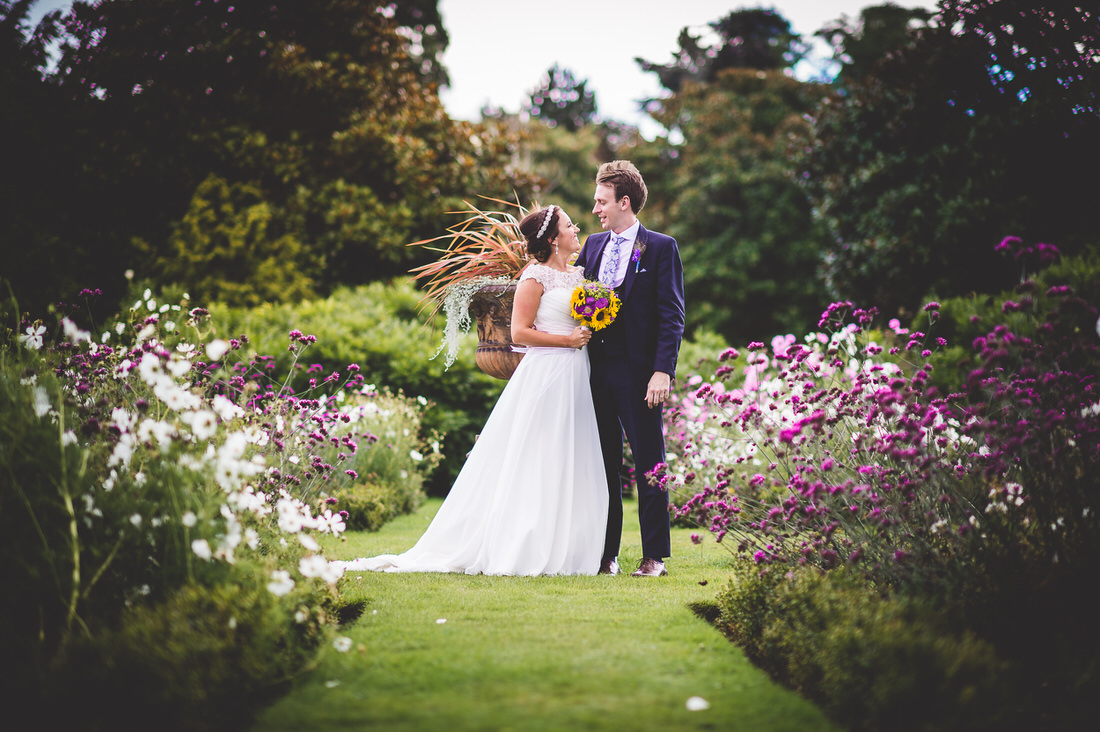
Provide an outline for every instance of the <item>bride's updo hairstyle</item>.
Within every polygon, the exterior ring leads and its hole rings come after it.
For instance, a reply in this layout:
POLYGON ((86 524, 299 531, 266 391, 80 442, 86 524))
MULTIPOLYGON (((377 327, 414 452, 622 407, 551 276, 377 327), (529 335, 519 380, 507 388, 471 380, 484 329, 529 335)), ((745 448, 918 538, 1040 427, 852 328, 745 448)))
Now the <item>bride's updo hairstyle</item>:
POLYGON ((557 236, 561 210, 559 206, 553 204, 545 208, 530 213, 520 221, 519 228, 525 239, 528 254, 542 264, 546 262, 552 251, 551 239, 557 236))

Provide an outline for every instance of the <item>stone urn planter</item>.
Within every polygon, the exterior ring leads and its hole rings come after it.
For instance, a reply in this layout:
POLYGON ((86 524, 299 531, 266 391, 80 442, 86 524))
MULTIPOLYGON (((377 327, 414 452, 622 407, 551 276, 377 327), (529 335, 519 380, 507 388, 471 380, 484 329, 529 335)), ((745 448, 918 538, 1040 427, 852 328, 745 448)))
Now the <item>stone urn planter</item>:
POLYGON ((523 357, 523 353, 517 353, 512 350, 513 343, 510 334, 513 301, 517 286, 514 282, 509 284, 492 284, 484 286, 473 295, 469 305, 469 312, 476 322, 479 342, 475 354, 475 362, 479 369, 491 376, 505 380, 509 379, 523 357))

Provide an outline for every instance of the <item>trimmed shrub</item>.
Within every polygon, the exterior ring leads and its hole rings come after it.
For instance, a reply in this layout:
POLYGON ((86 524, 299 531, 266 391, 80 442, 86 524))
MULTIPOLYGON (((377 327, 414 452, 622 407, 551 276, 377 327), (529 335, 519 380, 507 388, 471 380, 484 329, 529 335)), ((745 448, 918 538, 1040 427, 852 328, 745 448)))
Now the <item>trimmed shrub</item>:
POLYGON ((244 728, 258 709, 281 692, 292 678, 308 669, 335 616, 335 593, 329 593, 322 602, 302 596, 285 601, 274 597, 252 573, 235 572, 232 581, 207 586, 184 585, 159 604, 137 606, 123 612, 116 627, 74 644, 59 662, 50 696, 66 702, 51 706, 45 715, 54 724, 89 730, 142 729, 154 719, 157 730, 227 730, 244 728), (296 611, 293 599, 301 603, 296 611))
POLYGON ((926 603, 870 591, 859 576, 838 571, 824 573, 806 568, 785 576, 775 570, 763 571, 743 561, 736 578, 720 596, 719 627, 745 649, 750 658, 778 680, 809 697, 836 720, 851 730, 1002 730, 1016 713, 1012 666, 999 657, 992 645, 969 631, 957 629, 948 618, 926 603))

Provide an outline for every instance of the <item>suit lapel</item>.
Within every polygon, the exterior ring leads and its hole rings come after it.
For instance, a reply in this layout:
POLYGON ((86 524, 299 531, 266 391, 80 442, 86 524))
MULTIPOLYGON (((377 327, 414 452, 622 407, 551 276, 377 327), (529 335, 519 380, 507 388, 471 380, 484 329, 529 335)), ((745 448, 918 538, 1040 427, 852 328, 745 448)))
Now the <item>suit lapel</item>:
POLYGON ((598 280, 601 260, 605 248, 610 238, 608 232, 601 232, 590 236, 586 239, 584 247, 587 251, 586 256, 585 278, 594 281, 598 280))

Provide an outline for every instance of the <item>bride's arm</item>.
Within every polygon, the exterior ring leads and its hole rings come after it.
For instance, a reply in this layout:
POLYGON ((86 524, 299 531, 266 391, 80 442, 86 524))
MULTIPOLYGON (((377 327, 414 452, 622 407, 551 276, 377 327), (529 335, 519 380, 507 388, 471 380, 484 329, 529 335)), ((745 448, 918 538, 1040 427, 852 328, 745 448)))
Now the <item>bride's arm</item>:
POLYGON ((557 335, 539 331, 534 328, 534 321, 544 287, 533 278, 522 280, 519 284, 514 297, 511 324, 511 336, 514 343, 525 346, 579 348, 587 344, 591 336, 591 332, 582 327, 576 327, 570 335, 557 335))

